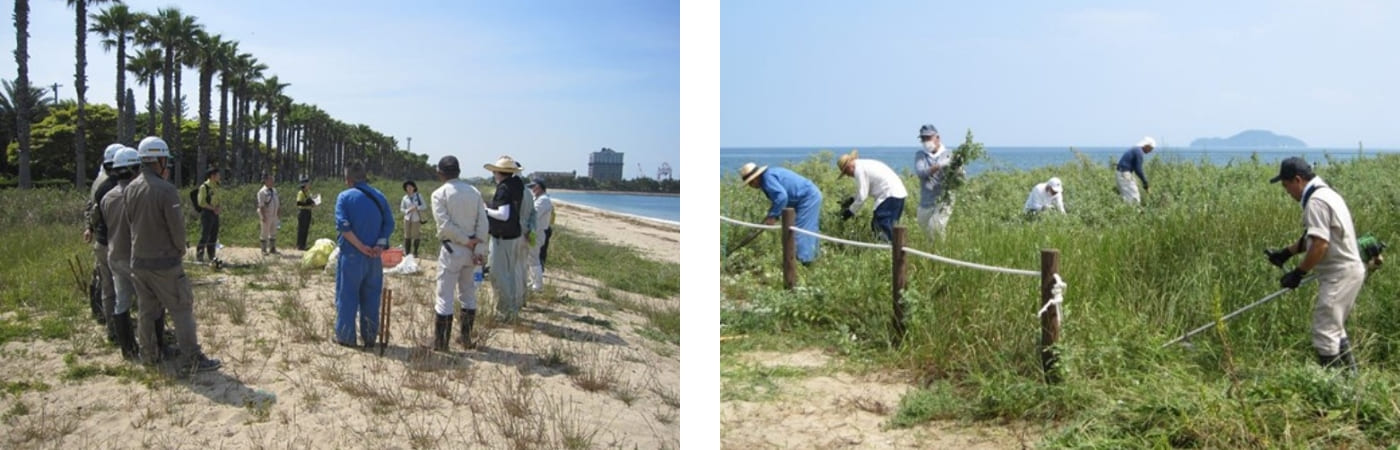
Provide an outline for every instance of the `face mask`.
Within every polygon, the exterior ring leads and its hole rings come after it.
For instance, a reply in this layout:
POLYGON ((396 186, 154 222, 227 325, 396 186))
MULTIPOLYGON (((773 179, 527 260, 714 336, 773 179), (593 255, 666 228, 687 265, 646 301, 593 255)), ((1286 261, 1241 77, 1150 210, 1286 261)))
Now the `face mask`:
POLYGON ((936 153, 938 146, 936 140, 931 139, 922 143, 923 148, 930 153, 936 153))

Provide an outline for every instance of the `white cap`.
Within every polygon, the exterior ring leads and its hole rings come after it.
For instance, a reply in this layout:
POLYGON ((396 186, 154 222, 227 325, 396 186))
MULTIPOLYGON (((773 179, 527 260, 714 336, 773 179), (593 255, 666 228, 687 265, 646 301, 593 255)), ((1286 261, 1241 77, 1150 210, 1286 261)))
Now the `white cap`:
POLYGON ((1139 141, 1136 146, 1139 147, 1143 147, 1150 146, 1157 149, 1157 144, 1154 138, 1148 136, 1139 141))
POLYGON ((1051 177, 1047 183, 1047 187, 1051 189, 1054 193, 1058 194, 1063 191, 1062 184, 1061 180, 1057 177, 1051 177))

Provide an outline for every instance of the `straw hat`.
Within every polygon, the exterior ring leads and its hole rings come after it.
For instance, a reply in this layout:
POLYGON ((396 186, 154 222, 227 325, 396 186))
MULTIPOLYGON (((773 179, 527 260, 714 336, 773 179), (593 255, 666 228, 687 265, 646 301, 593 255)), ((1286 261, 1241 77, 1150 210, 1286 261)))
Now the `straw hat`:
POLYGON ((742 183, 746 184, 764 173, 768 167, 767 165, 763 166, 758 166, 752 162, 747 162, 739 170, 739 175, 742 180, 742 183))
POLYGON ((847 165, 853 161, 858 158, 858 151, 854 149, 849 153, 842 155, 838 158, 837 167, 840 173, 837 177, 846 175, 844 169, 847 165))
POLYGON ((490 171, 495 172, 516 173, 520 171, 520 167, 509 155, 502 155, 494 164, 490 163, 484 165, 484 168, 490 171))

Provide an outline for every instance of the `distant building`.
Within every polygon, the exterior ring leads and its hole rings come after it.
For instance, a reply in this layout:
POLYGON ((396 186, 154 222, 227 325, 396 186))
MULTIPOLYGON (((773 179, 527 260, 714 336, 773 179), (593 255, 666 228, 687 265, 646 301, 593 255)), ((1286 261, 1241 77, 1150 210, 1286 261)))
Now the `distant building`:
POLYGON ((598 181, 621 181, 623 178, 623 153, 615 151, 609 148, 602 148, 600 151, 591 153, 589 160, 589 177, 598 181))
POLYGON ((563 172, 561 171, 557 172, 545 171, 537 171, 530 174, 528 178, 533 179, 555 180, 564 179, 572 179, 576 177, 576 171, 563 172))

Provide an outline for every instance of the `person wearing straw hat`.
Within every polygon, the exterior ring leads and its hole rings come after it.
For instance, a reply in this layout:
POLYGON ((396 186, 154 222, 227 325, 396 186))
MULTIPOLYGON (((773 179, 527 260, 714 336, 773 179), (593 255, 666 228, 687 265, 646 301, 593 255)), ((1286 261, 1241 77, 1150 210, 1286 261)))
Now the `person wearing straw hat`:
POLYGON ((1317 270, 1318 290, 1311 323, 1311 340, 1323 367, 1345 367, 1355 374, 1356 363, 1344 325, 1364 282, 1366 273, 1349 209, 1342 197, 1314 173, 1310 165, 1300 157, 1290 157, 1281 162, 1279 174, 1271 179, 1269 183, 1281 183, 1283 189, 1302 206, 1303 237, 1288 247, 1266 251, 1269 261, 1280 268, 1294 255, 1304 253, 1303 261, 1279 280, 1282 288, 1296 289, 1310 270, 1317 270))
POLYGON ((918 224, 931 237, 941 236, 946 229, 951 215, 954 202, 954 197, 950 194, 945 202, 942 198, 945 188, 944 180, 945 174, 944 168, 950 166, 953 152, 942 145, 939 133, 933 124, 924 124, 918 132, 922 148, 915 153, 915 171, 920 183, 920 198, 916 214, 918 224))
POLYGON ((849 197, 842 203, 843 207, 841 212, 843 220, 854 216, 862 207, 867 198, 873 198, 876 206, 872 214, 871 229, 886 241, 892 240, 895 223, 900 219, 904 210, 907 191, 901 179, 889 166, 878 160, 858 158, 858 151, 854 150, 839 157, 837 164, 841 176, 849 176, 853 178, 857 188, 854 196, 849 197))
POLYGON ((309 188, 310 180, 307 176, 300 179, 299 191, 296 198, 296 205, 298 209, 297 242, 297 249, 303 251, 307 250, 307 240, 312 217, 312 209, 316 206, 316 202, 311 194, 309 188))
POLYGON ((377 342, 383 286, 383 273, 381 255, 388 247, 396 222, 385 195, 367 183, 367 171, 363 162, 355 161, 347 164, 344 170, 344 178, 347 188, 337 196, 335 207, 336 230, 340 233, 338 245, 340 249, 335 284, 336 314, 334 330, 336 344, 353 348, 362 346, 356 340, 356 321, 358 317, 359 335, 365 348, 377 342))
POLYGON ((492 173, 497 184, 495 194, 487 206, 488 226, 491 242, 490 262, 492 278, 491 283, 496 296, 498 318, 505 322, 512 322, 518 314, 525 295, 526 261, 521 244, 524 237, 524 223, 521 215, 524 211, 522 203, 524 199, 524 183, 516 174, 521 169, 511 157, 502 155, 495 163, 484 164, 484 168, 492 173))
POLYGON ((1057 177, 1052 177, 1048 181, 1035 185, 1029 194, 1024 207, 1025 213, 1034 214, 1044 211, 1053 211, 1057 210, 1061 213, 1065 213, 1063 198, 1063 188, 1061 180, 1057 177))
POLYGON ((1131 205, 1136 205, 1140 203, 1141 199, 1137 185, 1137 181, 1133 179, 1134 174, 1142 183, 1142 191, 1146 192, 1150 190, 1148 181, 1143 170, 1146 154, 1150 154, 1156 147, 1155 139, 1151 137, 1145 137, 1133 147, 1123 153, 1116 165, 1118 190, 1124 201, 1131 205))
MULTIPOLYGON (((818 233, 822 194, 819 188, 809 180, 788 169, 777 167, 759 166, 749 161, 739 168, 739 175, 743 183, 753 188, 762 190, 772 204, 763 222, 766 226, 776 224, 784 208, 794 208, 796 213, 794 225, 798 228, 818 233)), ((818 255, 818 242, 816 237, 798 232, 795 237, 797 259, 805 265, 812 263, 818 255)))
POLYGON ((438 260, 439 271, 436 280, 437 291, 435 308, 436 316, 433 350, 448 352, 455 302, 461 302, 460 335, 458 341, 467 349, 475 348, 470 336, 477 310, 476 284, 473 278, 474 269, 486 256, 485 240, 489 232, 489 224, 482 196, 476 188, 460 179, 460 164, 455 156, 444 156, 437 165, 438 179, 444 183, 430 194, 432 213, 437 225, 437 236, 441 244, 438 260))

